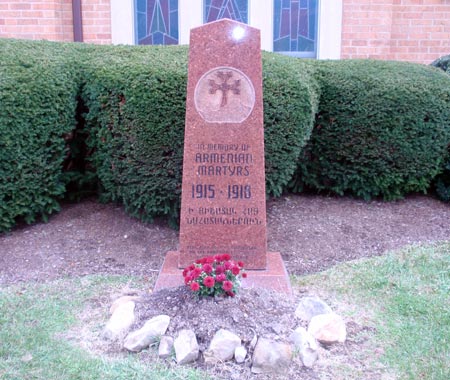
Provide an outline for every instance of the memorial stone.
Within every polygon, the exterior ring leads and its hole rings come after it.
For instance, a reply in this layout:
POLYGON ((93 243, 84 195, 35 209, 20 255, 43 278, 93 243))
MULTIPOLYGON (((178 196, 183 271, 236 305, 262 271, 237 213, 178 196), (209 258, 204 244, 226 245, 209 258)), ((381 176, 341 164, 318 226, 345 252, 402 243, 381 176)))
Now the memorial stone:
POLYGON ((167 254, 155 285, 154 290, 183 285, 182 269, 202 257, 228 253, 236 260, 244 262, 249 277, 242 280, 242 286, 268 288, 291 295, 292 291, 287 273, 280 254, 276 252, 267 252, 263 113, 262 80, 262 67, 259 30, 235 21, 224 19, 191 30, 186 109, 182 193, 179 250, 167 254))
POLYGON ((188 76, 180 231, 179 267, 186 267, 198 258, 218 254, 229 253, 234 259, 244 261, 247 269, 265 269, 267 261, 265 190, 263 111, 262 92, 262 71, 259 30, 231 20, 224 19, 191 30, 188 76))

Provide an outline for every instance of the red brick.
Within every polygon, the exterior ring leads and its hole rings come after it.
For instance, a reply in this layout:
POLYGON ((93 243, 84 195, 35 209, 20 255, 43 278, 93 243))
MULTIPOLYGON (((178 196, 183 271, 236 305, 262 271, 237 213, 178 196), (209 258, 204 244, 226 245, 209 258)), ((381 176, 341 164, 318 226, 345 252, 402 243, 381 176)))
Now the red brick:
POLYGON ((367 44, 367 40, 353 40, 352 42, 352 46, 366 46, 367 44))
POLYGON ((18 19, 17 21, 18 25, 37 25, 38 23, 38 19, 34 18, 26 18, 21 19, 18 19))
POLYGON ((31 4, 27 3, 11 3, 9 6, 10 9, 20 10, 24 10, 31 9, 31 4))

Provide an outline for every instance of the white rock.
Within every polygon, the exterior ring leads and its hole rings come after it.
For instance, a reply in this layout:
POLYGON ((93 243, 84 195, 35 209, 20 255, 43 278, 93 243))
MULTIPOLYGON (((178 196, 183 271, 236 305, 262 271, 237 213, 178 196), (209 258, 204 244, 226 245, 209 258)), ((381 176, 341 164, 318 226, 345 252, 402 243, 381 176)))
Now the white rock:
POLYGON ((136 302, 140 300, 142 298, 138 296, 122 296, 114 301, 111 306, 110 309, 110 314, 113 314, 116 309, 121 305, 127 302, 131 301, 136 302))
POLYGON ((214 359, 221 361, 226 361, 232 359, 235 352, 235 349, 241 345, 241 341, 240 337, 233 333, 229 331, 224 329, 219 329, 215 334, 209 345, 208 352, 207 356, 211 356, 213 360, 214 359))
POLYGON ((237 346, 234 352, 234 357, 236 362, 239 363, 239 364, 244 362, 247 354, 247 350, 243 346, 239 346, 238 348, 237 346))
POLYGON ((317 297, 304 297, 300 300, 295 313, 296 317, 302 320, 309 322, 313 316, 324 314, 328 314, 332 313, 332 310, 324 301, 317 297))
POLYGON ((130 301, 124 303, 117 307, 107 323, 103 331, 103 338, 111 340, 121 339, 128 331, 135 321, 135 317, 134 313, 135 303, 130 301))
POLYGON ((158 349, 158 355, 159 357, 164 359, 171 356, 173 351, 174 341, 172 337, 168 336, 162 336, 160 342, 158 349))
POLYGON ((154 342, 160 337, 165 334, 166 331, 170 322, 170 317, 166 315, 160 315, 150 319, 138 330, 132 332, 125 338, 123 346, 126 349, 133 352, 139 352, 154 342))
POLYGON ((305 367, 312 367, 318 358, 318 351, 319 347, 317 342, 315 338, 302 327, 298 327, 291 335, 290 338, 299 354, 300 358, 302 362, 305 367))
POLYGON ((198 359, 199 353, 199 348, 195 334, 192 330, 180 330, 178 336, 174 342, 175 353, 176 355, 176 360, 178 364, 185 364, 193 362, 198 359))
POLYGON ((279 374, 286 373, 292 358, 292 350, 290 345, 284 343, 272 341, 272 340, 264 338, 259 338, 254 351, 251 371, 254 373, 270 373, 279 374))
POLYGON ((342 317, 334 313, 330 314, 326 314, 318 315, 312 318, 308 326, 308 332, 312 335, 320 342, 324 344, 343 343, 346 339, 346 327, 342 317))

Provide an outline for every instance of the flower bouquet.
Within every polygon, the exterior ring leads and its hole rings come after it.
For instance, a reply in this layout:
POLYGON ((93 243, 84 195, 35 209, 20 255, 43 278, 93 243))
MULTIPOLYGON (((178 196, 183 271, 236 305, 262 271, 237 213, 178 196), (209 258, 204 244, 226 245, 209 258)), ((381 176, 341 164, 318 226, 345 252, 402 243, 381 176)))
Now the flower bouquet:
POLYGON ((246 278, 247 275, 244 270, 244 263, 240 261, 234 262, 229 254, 210 256, 196 260, 195 262, 183 270, 184 283, 195 293, 200 297, 211 296, 228 296, 233 297, 237 292, 240 285, 240 277, 246 278))

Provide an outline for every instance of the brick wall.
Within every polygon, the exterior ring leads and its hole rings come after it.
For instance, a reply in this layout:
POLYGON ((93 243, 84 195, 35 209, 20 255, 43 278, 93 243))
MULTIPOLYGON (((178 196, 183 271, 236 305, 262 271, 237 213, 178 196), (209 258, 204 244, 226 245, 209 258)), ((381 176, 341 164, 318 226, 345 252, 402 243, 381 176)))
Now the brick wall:
POLYGON ((73 37, 71 0, 38 0, 20 1, 0 0, 0 37, 10 38, 33 39, 44 39, 56 41, 72 41, 73 37))
MULTIPOLYGON (((343 0, 343 17, 341 58, 366 58, 402 60, 424 63, 429 63, 438 57, 450 53, 450 0, 343 0)), ((0 0, 0 37, 8 37, 32 39, 45 39, 57 41, 73 41, 72 0, 0 0)), ((111 44, 111 23, 110 0, 82 0, 83 36, 86 43, 111 44)))
POLYGON ((90 43, 107 44, 111 44, 111 23, 110 0, 82 0, 83 33, 84 42, 90 43))
MULTIPOLYGON (((55 41, 73 41, 73 33, 72 0, 30 0, 26 1, 14 0, 0 0, 0 37, 7 38, 33 39, 36 40, 43 39, 55 41)), ((85 42, 104 44, 111 43, 110 0, 81 0, 83 24, 83 36, 85 42)))
POLYGON ((378 59, 401 60, 423 63, 429 63, 440 56, 450 54, 450 0, 343 0, 343 24, 341 58, 373 58, 378 59))

